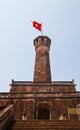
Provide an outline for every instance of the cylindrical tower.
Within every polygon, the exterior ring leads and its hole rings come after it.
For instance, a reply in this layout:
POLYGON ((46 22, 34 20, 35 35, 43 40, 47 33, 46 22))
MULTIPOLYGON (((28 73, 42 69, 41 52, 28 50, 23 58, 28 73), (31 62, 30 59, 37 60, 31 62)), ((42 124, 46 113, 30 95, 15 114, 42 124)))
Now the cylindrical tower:
POLYGON ((51 75, 50 64, 49 53, 51 42, 51 40, 46 36, 39 36, 35 39, 34 40, 34 44, 36 53, 35 62, 34 73, 34 77, 33 81, 36 82, 51 82, 51 75))

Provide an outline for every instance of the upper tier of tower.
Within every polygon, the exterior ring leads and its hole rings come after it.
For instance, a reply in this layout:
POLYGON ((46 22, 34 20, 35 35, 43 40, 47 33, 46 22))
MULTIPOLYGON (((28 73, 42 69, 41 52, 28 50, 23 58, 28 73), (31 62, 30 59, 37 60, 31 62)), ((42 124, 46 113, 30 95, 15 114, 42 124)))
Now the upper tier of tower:
POLYGON ((35 39, 34 40, 34 44, 36 53, 35 62, 34 73, 34 77, 33 81, 36 82, 51 82, 51 75, 50 64, 49 53, 51 42, 50 38, 49 38, 46 36, 39 36, 35 39))

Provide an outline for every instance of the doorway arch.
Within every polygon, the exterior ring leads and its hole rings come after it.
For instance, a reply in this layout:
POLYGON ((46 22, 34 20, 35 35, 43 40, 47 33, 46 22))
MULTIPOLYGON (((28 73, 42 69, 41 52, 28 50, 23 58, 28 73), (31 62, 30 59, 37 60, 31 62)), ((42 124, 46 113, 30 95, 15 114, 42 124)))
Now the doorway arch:
POLYGON ((44 103, 40 104, 39 103, 38 114, 38 119, 49 120, 50 118, 50 110, 48 104, 44 103))

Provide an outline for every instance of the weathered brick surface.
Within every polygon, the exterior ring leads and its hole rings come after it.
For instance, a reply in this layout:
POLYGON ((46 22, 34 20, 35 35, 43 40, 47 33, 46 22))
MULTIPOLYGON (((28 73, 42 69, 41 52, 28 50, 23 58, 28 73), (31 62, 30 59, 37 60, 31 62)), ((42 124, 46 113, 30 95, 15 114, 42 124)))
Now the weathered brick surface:
POLYGON ((41 120, 43 121, 20 121, 12 122, 12 123, 8 129, 6 130, 27 130, 25 129, 30 130, 80 130, 80 121, 47 121, 41 120))
POLYGON ((51 41, 48 37, 44 36, 41 36, 37 37, 34 41, 35 48, 36 54, 35 60, 34 75, 34 82, 51 82, 51 74, 49 56, 49 52, 51 41))
MULTIPOLYGON (((44 104, 44 108, 43 108, 44 110, 42 111, 48 110, 47 107, 48 106, 50 114, 50 117, 48 118, 55 119, 59 119, 60 115, 64 112, 66 112, 66 118, 68 118, 67 108, 70 107, 76 107, 78 103, 79 105, 80 99, 76 100, 73 98, 68 99, 64 98, 57 99, 57 98, 44 99, 43 100, 42 95, 40 99, 34 99, 34 96, 33 99, 16 99, 12 101, 15 103, 15 119, 22 119, 22 114, 25 107, 26 111, 27 119, 38 119, 39 109, 40 104, 44 104)), ((10 92, 23 93, 21 92, 25 93, 28 92, 35 93, 33 92, 37 93, 41 92, 40 93, 46 92, 46 97, 48 96, 48 92, 49 93, 59 92, 60 95, 60 92, 76 92, 75 88, 75 84, 73 84, 73 81, 61 82, 60 83, 56 81, 57 82, 47 83, 40 83, 28 82, 14 81, 13 83, 12 81, 11 88, 10 92)), ((37 94, 37 98, 39 95, 40 94, 37 94)), ((68 96, 66 95, 64 94, 64 96, 68 96)), ((54 94, 58 94, 56 96, 59 94, 57 93, 54 94)), ((49 95, 51 95, 50 93, 49 95)))

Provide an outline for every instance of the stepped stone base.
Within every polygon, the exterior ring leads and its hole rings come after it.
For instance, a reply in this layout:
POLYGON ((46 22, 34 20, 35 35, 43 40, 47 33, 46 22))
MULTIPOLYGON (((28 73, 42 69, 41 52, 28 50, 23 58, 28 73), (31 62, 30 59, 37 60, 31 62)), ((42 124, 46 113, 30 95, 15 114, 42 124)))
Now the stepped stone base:
POLYGON ((65 120, 67 121, 53 121, 41 120, 37 120, 35 121, 15 121, 11 122, 11 123, 8 129, 7 127, 7 130, 80 130, 80 121, 73 121, 75 120, 71 121, 67 120, 69 121, 65 120))

